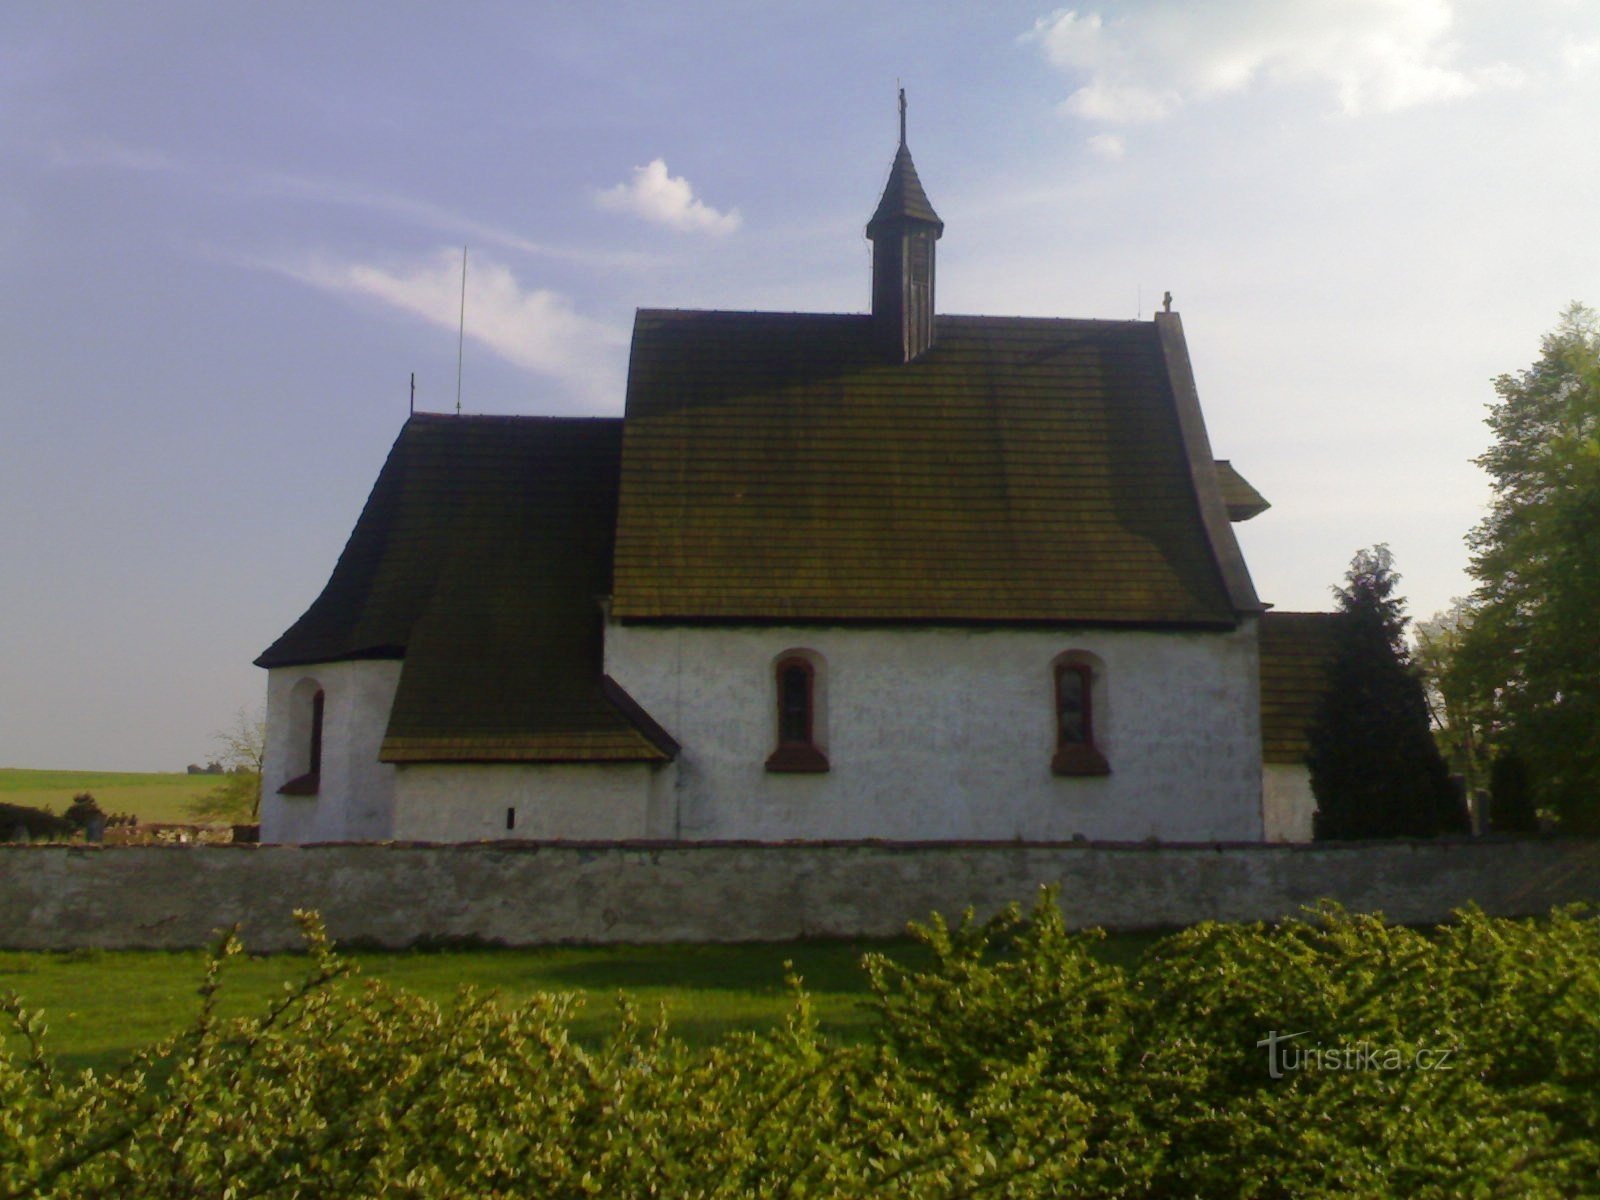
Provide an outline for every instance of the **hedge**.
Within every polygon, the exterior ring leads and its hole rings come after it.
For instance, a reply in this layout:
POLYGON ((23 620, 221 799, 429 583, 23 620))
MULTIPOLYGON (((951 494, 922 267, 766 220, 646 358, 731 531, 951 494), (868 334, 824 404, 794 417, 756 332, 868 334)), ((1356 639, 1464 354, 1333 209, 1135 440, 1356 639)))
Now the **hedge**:
POLYGON ((933 956, 926 970, 867 956, 876 1021, 865 1043, 841 1044, 819 1033, 797 982, 786 1027, 691 1051, 660 1022, 630 1011, 605 1045, 584 1049, 568 1036, 571 999, 547 995, 513 1007, 468 990, 443 1007, 380 984, 337 985, 350 972, 311 915, 301 917, 309 954, 305 977, 258 1017, 222 1021, 215 1008, 238 937, 223 937, 202 982, 195 1024, 108 1075, 58 1075, 36 1015, 9 1001, 12 1050, 0 1059, 0 1194, 69 1197, 1176 1197, 1556 1197, 1584 1193, 1600 1175, 1600 931, 1589 912, 1566 908, 1534 922, 1493 919, 1471 909, 1441 928, 1416 931, 1326 906, 1279 926, 1201 924, 1159 942, 1128 971, 1094 956, 1095 932, 1070 932, 1048 893, 1030 910, 918 927, 933 956))

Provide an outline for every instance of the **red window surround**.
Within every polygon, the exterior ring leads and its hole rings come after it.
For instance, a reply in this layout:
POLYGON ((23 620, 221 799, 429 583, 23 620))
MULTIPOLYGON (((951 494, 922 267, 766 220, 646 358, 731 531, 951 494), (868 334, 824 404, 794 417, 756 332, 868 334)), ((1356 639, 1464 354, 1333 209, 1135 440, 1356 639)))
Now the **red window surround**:
POLYGON ((813 664, 804 658, 791 656, 778 661, 775 670, 777 706, 777 746, 765 763, 767 771, 779 773, 818 773, 830 770, 827 757, 814 741, 816 672, 813 664))
POLYGON ((1096 776, 1110 774, 1109 764, 1095 742, 1093 702, 1093 670, 1086 662, 1057 662, 1055 669, 1056 748, 1051 765, 1053 774, 1069 776, 1096 776))

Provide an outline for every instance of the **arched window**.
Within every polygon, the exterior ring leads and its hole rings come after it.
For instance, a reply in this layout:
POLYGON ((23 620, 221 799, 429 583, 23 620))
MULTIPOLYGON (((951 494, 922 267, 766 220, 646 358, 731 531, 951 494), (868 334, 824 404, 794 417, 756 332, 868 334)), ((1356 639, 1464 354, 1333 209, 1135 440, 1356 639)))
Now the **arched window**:
POLYGON ((1054 774, 1077 776, 1110 774, 1109 764, 1096 738, 1097 696, 1103 694, 1103 668, 1094 657, 1083 652, 1071 651, 1058 657, 1054 664, 1055 749, 1051 765, 1054 774))
POLYGON ((820 731, 819 657, 808 652, 789 652, 779 657, 774 668, 777 746, 766 761, 766 770, 783 773, 814 773, 828 771, 829 763, 821 744, 820 731))
POLYGON ((302 680, 291 695, 290 738, 299 753, 305 769, 282 786, 278 792, 287 795, 315 795, 320 789, 324 728, 325 692, 314 680, 302 680))

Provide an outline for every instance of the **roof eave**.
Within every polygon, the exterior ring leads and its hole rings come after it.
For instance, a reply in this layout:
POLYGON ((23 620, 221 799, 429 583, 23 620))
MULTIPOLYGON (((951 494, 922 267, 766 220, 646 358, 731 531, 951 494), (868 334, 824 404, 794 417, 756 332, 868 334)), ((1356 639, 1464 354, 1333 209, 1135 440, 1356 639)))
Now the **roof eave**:
POLYGON ((1232 608, 1241 615, 1258 614, 1264 607, 1255 590, 1224 501, 1200 405, 1193 370, 1179 314, 1175 312, 1155 313, 1154 321, 1178 415, 1180 434, 1188 460, 1189 474, 1210 548, 1232 608))

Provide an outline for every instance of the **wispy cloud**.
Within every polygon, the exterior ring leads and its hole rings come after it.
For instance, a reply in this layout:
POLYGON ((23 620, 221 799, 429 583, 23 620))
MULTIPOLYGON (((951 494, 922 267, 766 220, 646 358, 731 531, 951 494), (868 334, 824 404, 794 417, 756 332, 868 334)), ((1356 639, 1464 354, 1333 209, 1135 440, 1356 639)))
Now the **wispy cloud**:
POLYGON ((1510 86, 1522 81, 1522 72, 1501 62, 1472 67, 1460 63, 1461 47, 1450 37, 1455 17, 1454 0, 1212 0, 1204 5, 1182 0, 1161 0, 1114 19, 1088 9, 1063 9, 1039 20, 1027 37, 1041 45, 1048 60, 1079 83, 1061 107, 1070 116, 1111 124, 1161 120, 1191 102, 1278 84, 1319 85, 1333 89, 1340 110, 1348 116, 1391 111, 1468 96, 1484 88, 1510 86))
POLYGON ((633 252, 564 247, 532 240, 504 228, 473 219, 431 203, 334 180, 279 172, 260 172, 235 183, 235 189, 265 196, 292 199, 383 212, 436 230, 455 234, 474 244, 488 244, 537 256, 609 268, 640 268, 659 261, 655 256, 633 252))
POLYGON ((1088 140, 1089 149, 1099 157, 1113 161, 1124 158, 1127 150, 1125 139, 1119 134, 1102 133, 1091 136, 1088 140))
POLYGON ((687 179, 670 175, 665 161, 658 157, 645 166, 634 168, 632 180, 595 193, 595 202, 603 209, 627 213, 684 232, 699 232, 720 235, 731 233, 741 225, 741 217, 737 209, 720 212, 696 198, 687 179))
POLYGON ((284 200, 343 207, 389 216, 476 245, 489 245, 530 255, 609 269, 640 269, 660 264, 662 256, 630 251, 564 246, 532 240, 512 230, 469 217, 436 204, 342 180, 246 166, 195 165, 154 149, 99 140, 53 145, 48 154, 52 166, 65 169, 104 169, 175 175, 212 193, 254 200, 284 200))
MULTIPOLYGON (((467 275, 465 337, 519 368, 558 379, 589 400, 590 407, 612 409, 621 407, 622 351, 627 342, 626 333, 575 312, 568 298, 551 290, 524 287, 509 268, 479 256, 471 261, 467 275)), ((461 259, 458 251, 444 248, 425 260, 397 266, 314 258, 296 262, 255 262, 299 281, 326 291, 369 299, 454 333, 461 318, 461 259)))

